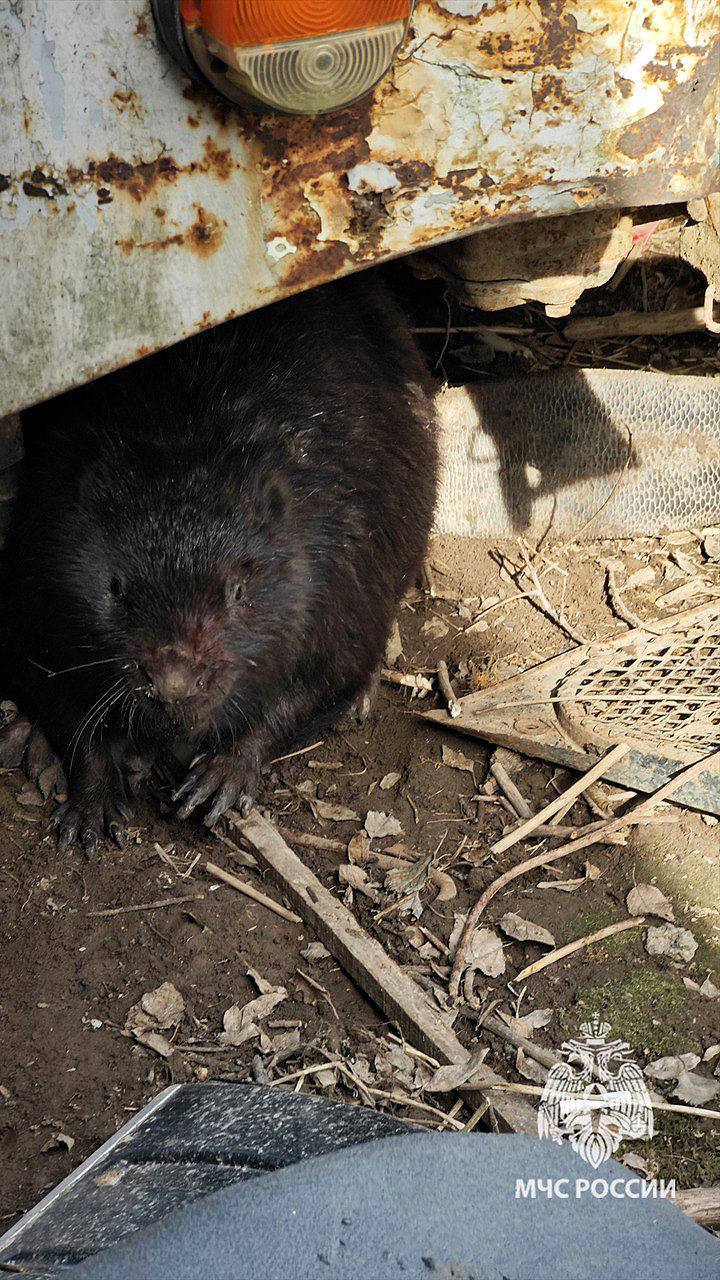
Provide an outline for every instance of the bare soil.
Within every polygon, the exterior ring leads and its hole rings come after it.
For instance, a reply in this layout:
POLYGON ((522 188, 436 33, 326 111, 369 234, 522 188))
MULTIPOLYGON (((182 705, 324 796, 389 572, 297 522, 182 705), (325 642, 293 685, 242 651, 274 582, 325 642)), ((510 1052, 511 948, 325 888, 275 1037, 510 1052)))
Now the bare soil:
MULTIPOLYGON (((423 1094, 416 1061, 393 1043, 389 1028, 331 957, 313 961, 300 955, 314 936, 210 879, 203 866, 211 858, 278 899, 277 889, 253 869, 238 865, 231 846, 197 822, 179 823, 162 797, 144 797, 132 841, 122 852, 106 844, 90 862, 76 849, 60 857, 46 828, 47 810, 19 805, 24 776, 7 771, 0 779, 0 882, 2 896, 0 1094, 0 1230, 35 1202, 167 1083, 218 1075, 252 1078, 253 1058, 274 1079, 334 1057, 358 1073, 365 1091, 336 1070, 286 1085, 394 1109, 407 1118, 438 1124, 442 1118, 378 1097, 374 1089, 420 1099, 465 1125, 472 1113, 451 1094, 423 1094), (166 980, 174 983, 186 1001, 182 1023, 165 1034, 175 1046, 166 1060, 124 1030, 129 1007, 166 980), (289 993, 264 1024, 267 1040, 226 1049, 219 1041, 225 1011, 258 995, 249 968, 289 993), (97 917, 93 911, 195 894, 198 898, 176 906, 97 917), (300 1031, 300 1045, 287 1057, 273 1049, 294 1023, 300 1031)), ((488 847, 514 821, 487 775, 491 748, 474 739, 430 726, 415 713, 443 702, 434 694, 421 702, 384 683, 371 721, 333 732, 307 752, 270 768, 259 801, 285 829, 341 841, 343 851, 297 848, 326 885, 349 903, 359 920, 443 1004, 448 956, 420 928, 447 946, 456 919, 499 872, 536 852, 538 842, 525 842, 495 860, 488 847), (409 858, 434 855, 433 865, 452 877, 446 901, 428 878, 410 903, 384 885, 385 871, 370 865, 367 895, 340 882, 338 868, 350 861, 345 848, 372 810, 396 817, 403 834, 373 841, 376 852, 401 841, 409 858), (351 809, 357 817, 346 822, 315 818, 311 803, 316 798, 351 809), (473 763, 473 773, 442 763, 442 745, 462 751, 473 763)), ((676 922, 692 930, 700 944, 693 961, 680 966, 646 954, 642 927, 579 951, 515 988, 512 976, 547 948, 503 938, 506 972, 495 979, 475 976, 474 1000, 514 1015, 547 1008, 553 1013, 534 1041, 555 1050, 596 1008, 631 1045, 638 1063, 681 1051, 702 1054, 720 1041, 720 1003, 684 986, 683 977, 701 984, 708 972, 720 986, 720 868, 717 825, 682 811, 677 823, 637 835, 624 847, 602 846, 566 858, 552 874, 523 876, 492 902, 486 923, 492 927, 510 910, 550 930, 558 946, 628 916, 625 899, 635 880, 655 880, 673 898, 676 922), (553 879, 582 881, 571 892, 537 886, 553 879)), ((445 656, 460 695, 565 649, 570 642, 503 578, 488 546, 437 540, 431 554, 436 595, 417 591, 400 613, 401 671, 431 673, 445 656), (488 615, 486 630, 463 634, 473 617, 497 597, 507 601, 488 615)), ((627 573, 651 564, 653 582, 626 595, 642 616, 654 616, 656 595, 679 581, 671 542, 645 538, 631 543, 545 550, 537 563, 547 593, 583 631, 604 639, 624 629, 605 601, 601 559, 621 558, 627 573)), ((689 1186, 719 1182, 718 1129, 712 1121, 657 1113, 657 1138, 636 1146, 651 1172, 689 1186)), ((514 779, 530 806, 540 808, 573 776, 538 760, 516 758, 514 779)), ((477 1008, 462 1003, 453 1026, 467 1046, 490 1045, 489 1062, 509 1078, 522 1082, 513 1054, 482 1033, 477 1008)), ((581 825, 594 817, 581 799, 563 822, 581 825)), ((689 535, 682 549, 701 565, 700 534, 689 535)), ((719 1057, 697 1068, 711 1079, 719 1057)), ((600 788, 610 805, 618 789, 600 788)))

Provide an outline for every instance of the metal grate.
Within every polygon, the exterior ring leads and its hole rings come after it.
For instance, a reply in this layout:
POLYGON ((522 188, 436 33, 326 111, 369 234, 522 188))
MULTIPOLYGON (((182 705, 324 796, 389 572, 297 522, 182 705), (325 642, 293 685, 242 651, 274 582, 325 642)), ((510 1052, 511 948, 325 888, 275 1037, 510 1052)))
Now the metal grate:
POLYGON ((615 740, 630 737, 654 744, 700 750, 711 750, 720 746, 720 610, 715 611, 698 624, 657 637, 649 635, 630 652, 617 651, 605 657, 602 665, 591 662, 580 667, 562 681, 556 690, 557 701, 562 703, 563 718, 577 730, 615 740))

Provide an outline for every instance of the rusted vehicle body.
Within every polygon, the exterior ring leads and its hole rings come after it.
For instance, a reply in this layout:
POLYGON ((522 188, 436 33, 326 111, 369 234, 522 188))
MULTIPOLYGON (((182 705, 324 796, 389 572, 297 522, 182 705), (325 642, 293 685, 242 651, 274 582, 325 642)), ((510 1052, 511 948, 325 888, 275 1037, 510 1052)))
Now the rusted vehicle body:
POLYGON ((0 0, 0 259, 3 280, 1 414, 6 414, 135 359, 209 325, 341 274, 512 220, 690 199, 718 189, 718 87, 720 83, 720 12, 714 0, 419 0, 395 65, 369 98, 335 114, 315 118, 246 113, 193 86, 158 43, 148 0, 0 0))

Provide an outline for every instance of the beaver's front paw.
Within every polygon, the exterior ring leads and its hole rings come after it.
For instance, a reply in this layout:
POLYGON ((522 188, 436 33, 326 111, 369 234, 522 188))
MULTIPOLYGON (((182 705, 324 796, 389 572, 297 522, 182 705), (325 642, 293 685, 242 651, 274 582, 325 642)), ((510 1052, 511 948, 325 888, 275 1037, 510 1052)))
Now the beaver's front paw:
POLYGON ((174 801, 182 800, 177 812, 181 819, 187 818, 196 808, 212 798, 212 803, 204 819, 205 825, 211 828, 229 808, 236 807, 242 816, 247 816, 252 808, 254 801, 250 793, 255 787, 257 776, 239 757, 219 754, 214 756, 203 756, 194 764, 185 780, 172 796, 174 801))
POLYGON ((72 787, 69 800, 60 805, 50 819, 50 827, 55 831, 58 849, 63 853, 76 839, 88 857, 94 854, 102 837, 107 835, 120 849, 125 846, 127 835, 127 824, 131 820, 132 814, 122 780, 118 778, 105 786, 98 795, 97 787, 72 787))

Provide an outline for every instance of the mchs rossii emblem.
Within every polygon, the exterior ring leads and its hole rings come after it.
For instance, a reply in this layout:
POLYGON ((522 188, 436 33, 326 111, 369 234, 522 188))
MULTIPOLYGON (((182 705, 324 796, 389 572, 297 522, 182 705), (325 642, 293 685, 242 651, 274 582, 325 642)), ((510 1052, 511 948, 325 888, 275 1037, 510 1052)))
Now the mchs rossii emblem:
POLYGON ((559 1143, 567 1137, 573 1149, 595 1169, 616 1152, 622 1140, 652 1138, 654 1130, 651 1100, 641 1069, 630 1057, 630 1046, 618 1039, 607 1040, 612 1027, 595 1013, 590 1022, 581 1024, 582 1037, 565 1041, 560 1051, 563 1060, 550 1069, 539 1107, 538 1130, 541 1137, 548 1137, 559 1143))

